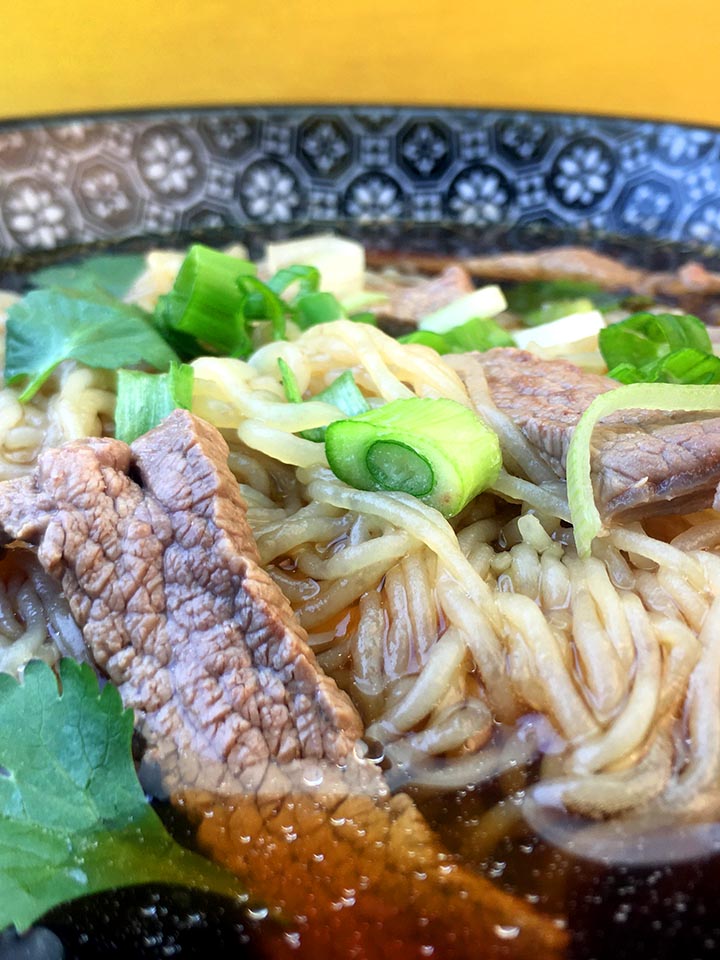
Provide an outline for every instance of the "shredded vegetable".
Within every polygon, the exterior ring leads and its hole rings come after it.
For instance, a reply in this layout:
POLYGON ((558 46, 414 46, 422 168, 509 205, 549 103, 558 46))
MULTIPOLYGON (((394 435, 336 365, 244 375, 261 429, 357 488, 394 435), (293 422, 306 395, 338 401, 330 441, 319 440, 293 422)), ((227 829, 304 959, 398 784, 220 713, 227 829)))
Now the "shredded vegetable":
POLYGON ((701 411, 720 410, 720 388, 708 385, 648 384, 631 384, 600 395, 589 406, 575 428, 568 450, 566 466, 568 503, 573 524, 577 553, 584 558, 590 556, 593 539, 604 532, 602 521, 594 500, 591 475, 591 442, 593 430, 600 420, 620 410, 644 409, 666 411, 701 411))

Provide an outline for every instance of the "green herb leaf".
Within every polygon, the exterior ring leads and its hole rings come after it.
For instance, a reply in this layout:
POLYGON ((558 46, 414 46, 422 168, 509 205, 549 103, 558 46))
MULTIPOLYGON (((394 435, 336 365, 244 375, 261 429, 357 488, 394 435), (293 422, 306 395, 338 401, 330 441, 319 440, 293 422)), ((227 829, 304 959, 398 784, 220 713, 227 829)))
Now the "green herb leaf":
POLYGON ((625 363, 641 367, 654 362, 675 351, 688 347, 707 353, 712 353, 712 346, 706 327, 700 319, 691 315, 655 314, 642 312, 634 314, 621 321, 605 327, 599 334, 599 348, 609 369, 625 363))
POLYGON ((113 888, 152 882, 184 885, 235 896, 244 894, 236 878, 176 844, 146 801, 135 772, 131 754, 132 712, 124 710, 118 692, 109 683, 101 691, 91 667, 63 659, 59 667, 61 691, 50 667, 37 660, 26 666, 22 686, 7 674, 0 675, 0 858, 0 929, 13 923, 22 932, 54 906, 74 898, 113 888))
POLYGON ((74 264, 64 264, 45 268, 31 273, 29 278, 33 285, 41 288, 56 287, 86 291, 96 289, 101 289, 119 298, 125 295, 145 269, 145 259, 143 255, 129 254, 116 254, 91 257, 74 264))
POLYGON ((433 348, 442 355, 450 353, 460 353, 472 351, 484 352, 494 347, 507 346, 514 346, 515 342, 512 336, 494 320, 489 318, 474 318, 441 334, 423 330, 416 331, 398 338, 403 343, 420 343, 433 348))
POLYGON ((117 395, 115 414, 115 434, 117 438, 129 444, 138 437, 152 429, 160 423, 176 408, 191 409, 194 374, 192 366, 172 362, 168 372, 163 374, 149 374, 144 372, 121 369, 118 374, 117 395))
POLYGON ((641 383, 715 384, 720 383, 720 357, 692 348, 685 348, 669 354, 656 362, 639 367, 626 363, 620 364, 609 371, 608 376, 625 384, 641 383))
POLYGON ((545 304, 540 307, 521 316, 524 326, 529 327, 539 326, 574 314, 590 312, 596 309, 591 300, 585 297, 573 300, 559 300, 545 304))
POLYGON ((7 311, 5 377, 7 382, 14 383, 24 377, 29 377, 29 382, 20 397, 21 402, 27 401, 36 393, 58 364, 67 359, 74 359, 92 367, 114 369, 144 363, 163 371, 177 356, 151 324, 144 311, 97 291, 93 293, 52 289, 32 291, 7 311))
MULTIPOLYGON (((604 290, 595 283, 560 279, 551 281, 531 281, 506 288, 505 293, 509 309, 523 319, 548 305, 558 302, 578 301, 578 299, 589 300, 592 308, 604 312, 617 307, 622 299, 616 294, 604 290)), ((568 310, 563 315, 578 311, 568 310)))
POLYGON ((394 401, 353 418, 334 422, 327 427, 325 447, 330 467, 337 477, 356 489, 398 491, 415 496, 437 509, 447 517, 454 516, 476 495, 495 481, 502 461, 498 437, 469 409, 454 401, 444 398, 433 399, 413 397, 394 401))

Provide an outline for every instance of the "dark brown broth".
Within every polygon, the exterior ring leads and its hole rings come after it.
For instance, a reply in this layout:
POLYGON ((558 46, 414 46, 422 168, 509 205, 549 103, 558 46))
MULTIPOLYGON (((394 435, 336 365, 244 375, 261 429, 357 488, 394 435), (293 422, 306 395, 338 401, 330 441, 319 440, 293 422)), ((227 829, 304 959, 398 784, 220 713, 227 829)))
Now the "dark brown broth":
MULTIPOLYGON (((570 934, 569 960, 709 960, 720 956, 720 914, 717 909, 717 892, 720 887, 720 857, 643 868, 620 867, 575 859, 536 838, 519 822, 497 842, 489 842, 478 825, 495 802, 512 803, 506 796, 513 788, 497 785, 436 795, 414 791, 414 799, 449 850, 501 887, 564 919, 570 934)), ((141 958, 179 956, 251 958, 299 957, 307 958, 437 957, 446 960, 456 955, 451 930, 429 930, 436 942, 417 938, 418 917, 404 931, 391 904, 364 904, 362 916, 353 904, 335 912, 342 921, 281 929, 270 919, 251 919, 239 906, 194 892, 145 887, 90 897, 55 910, 45 918, 45 925, 58 934, 66 947, 66 957, 131 956, 141 958)), ((547 245, 552 228, 545 225, 536 230, 475 232, 438 226, 406 235, 404 227, 378 228, 366 235, 356 225, 346 231, 387 249, 450 250, 460 256, 496 249, 521 249, 547 245)), ((571 236, 558 230, 550 242, 593 241, 593 246, 655 268, 669 267, 689 256, 688 252, 667 244, 571 236)), ((22 288, 22 271, 65 257, 61 251, 19 261, 0 274, 0 286, 22 288)), ((164 810, 169 823, 180 842, 194 843, 194 835, 181 815, 164 810)), ((268 862, 281 878, 286 867, 281 846, 268 852, 268 862)), ((154 245, 147 238, 124 246, 139 249, 154 245)), ((478 942, 475 949, 462 956, 482 957, 484 944, 478 942)), ((249 236, 254 253, 264 236, 249 236)), ((508 938, 506 956, 513 960, 512 938, 508 938)), ((221 243, 230 237, 215 236, 204 240, 221 243)), ((164 242, 182 244, 188 239, 164 238, 164 242)), ((308 913, 315 895, 308 889, 308 913)))

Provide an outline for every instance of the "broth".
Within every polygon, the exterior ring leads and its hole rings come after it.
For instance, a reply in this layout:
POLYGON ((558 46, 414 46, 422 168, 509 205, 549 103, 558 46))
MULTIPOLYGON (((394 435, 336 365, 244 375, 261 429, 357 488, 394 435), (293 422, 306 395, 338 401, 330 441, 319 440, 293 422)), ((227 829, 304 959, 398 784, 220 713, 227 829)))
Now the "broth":
MULTIPOLYGON (((255 799, 222 806, 203 797, 185 797, 180 812, 160 806, 178 839, 232 867, 270 912, 255 914, 201 894, 145 888, 98 896, 53 911, 44 922, 66 945, 68 956, 188 956, 201 955, 273 958, 355 957, 362 959, 434 957, 451 960, 484 955, 482 926, 474 927, 470 913, 449 911, 441 896, 436 902, 423 873, 400 875, 388 885, 383 847, 345 845, 327 826, 327 813, 305 796, 289 797, 280 808, 258 817, 255 799)), ((720 931, 715 909, 720 860, 709 851, 687 862, 642 866, 617 866, 574 857, 534 835, 520 815, 515 800, 539 773, 532 765, 525 771, 511 771, 479 787, 435 793, 410 786, 407 791, 443 843, 458 862, 549 916, 560 935, 567 930, 569 960, 708 958, 719 955, 720 931)), ((517 957, 518 929, 509 924, 497 930, 492 956, 517 957)), ((329 623, 340 635, 357 614, 334 616, 329 623)))

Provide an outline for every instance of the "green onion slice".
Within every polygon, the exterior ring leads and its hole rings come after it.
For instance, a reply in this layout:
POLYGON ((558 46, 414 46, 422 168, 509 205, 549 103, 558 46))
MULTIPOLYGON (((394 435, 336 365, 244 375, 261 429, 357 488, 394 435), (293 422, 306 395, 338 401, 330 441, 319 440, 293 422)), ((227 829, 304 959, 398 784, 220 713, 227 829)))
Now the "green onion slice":
POLYGON ((193 338, 212 352, 232 356, 248 355, 253 347, 247 330, 243 306, 249 292, 237 284, 240 278, 254 278, 255 265, 202 245, 197 244, 191 247, 178 273, 172 291, 160 299, 156 312, 157 325, 193 338))
POLYGON ((268 282, 268 287, 279 296, 294 284, 298 284, 298 296, 318 292, 320 285, 320 273, 317 268, 309 265, 293 265, 279 270, 268 282))
POLYGON ((124 369, 118 371, 117 397, 115 413, 115 436, 124 442, 129 443, 156 426, 176 408, 191 409, 194 374, 192 366, 172 362, 168 372, 163 374, 151 374, 140 371, 124 369))
POLYGON ((640 312, 605 327, 599 334, 598 340, 601 353, 609 369, 616 367, 621 364, 631 364, 637 367, 643 367, 683 348, 692 348, 705 353, 712 353, 712 345, 705 324, 698 318, 691 315, 659 314, 640 312))
POLYGON ((418 325, 418 329, 443 334, 475 318, 491 318, 507 309, 507 303, 501 289, 495 285, 487 285, 455 300, 446 306, 422 318, 418 325))
POLYGON ((498 438, 472 411, 454 401, 444 398, 415 398, 397 400, 350 419, 333 422, 326 428, 325 447, 330 467, 338 478, 357 489, 380 491, 400 491, 416 496, 448 517, 458 514, 470 500, 495 481, 501 467, 501 456, 498 438))
POLYGON ((301 330, 305 330, 312 326, 344 318, 345 314, 341 304, 333 294, 326 292, 315 292, 298 297, 294 305, 293 319, 301 330))
POLYGON ((601 394, 589 406, 575 428, 568 450, 566 465, 568 503, 573 524, 577 552, 581 558, 590 556, 593 539, 605 532, 594 498, 591 475, 591 440, 594 429, 599 421, 618 411, 642 409, 664 411, 720 411, 720 387, 708 385, 652 384, 635 383, 601 394))
MULTIPOLYGON (((365 412, 370 409, 366 399, 357 386, 350 371, 346 371, 312 399, 322 401, 335 406, 349 418, 365 412)), ((294 373, 287 363, 283 358, 278 358, 282 384, 288 403, 302 403, 303 399, 294 373)), ((300 436, 314 442, 322 442, 325 438, 327 425, 300 431, 300 436)))
POLYGON ((439 354, 458 353, 473 351, 483 352, 495 347, 516 345, 513 337, 493 319, 476 317, 441 334, 426 330, 418 330, 398 338, 403 343, 419 343, 434 348, 439 354))

